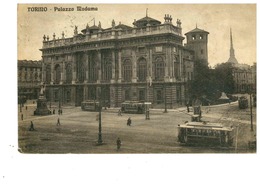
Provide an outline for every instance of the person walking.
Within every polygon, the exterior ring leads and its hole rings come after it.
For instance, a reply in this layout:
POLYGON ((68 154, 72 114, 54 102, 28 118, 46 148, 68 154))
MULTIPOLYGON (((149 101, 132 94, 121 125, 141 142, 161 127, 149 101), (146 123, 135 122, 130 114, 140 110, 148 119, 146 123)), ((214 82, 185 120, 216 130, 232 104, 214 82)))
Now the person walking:
POLYGON ((29 130, 30 131, 34 131, 35 129, 34 130, 34 125, 32 121, 31 120, 31 124, 29 130))
POLYGON ((21 114, 21 120, 23 120, 23 114, 21 114))
POLYGON ((117 146, 117 150, 119 150, 121 146, 121 141, 119 137, 118 138, 116 142, 117 146))
POLYGON ((127 121, 127 126, 131 126, 131 118, 129 117, 127 121))
POLYGON ((60 113, 62 116, 62 109, 60 109, 60 113))
POLYGON ((58 126, 62 125, 60 123, 60 119, 58 117, 57 122, 57 126, 58 126))
POLYGON ((122 116, 121 111, 121 109, 119 109, 118 114, 118 116, 122 116))

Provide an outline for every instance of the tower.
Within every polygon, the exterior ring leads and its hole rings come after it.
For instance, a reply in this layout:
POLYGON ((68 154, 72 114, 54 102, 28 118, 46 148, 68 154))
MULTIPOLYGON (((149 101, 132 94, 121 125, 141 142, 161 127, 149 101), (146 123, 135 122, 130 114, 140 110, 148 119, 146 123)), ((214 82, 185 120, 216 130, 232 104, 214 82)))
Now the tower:
POLYGON ((196 27, 196 28, 190 31, 185 34, 186 36, 187 42, 186 47, 189 49, 194 51, 195 60, 197 61, 201 61, 203 63, 207 66, 208 66, 208 46, 207 48, 208 40, 208 34, 210 33, 201 29, 197 28, 197 24, 196 27))
POLYGON ((230 56, 227 62, 230 63, 234 64, 238 64, 238 62, 236 58, 235 57, 235 52, 233 46, 232 31, 230 27, 230 56))

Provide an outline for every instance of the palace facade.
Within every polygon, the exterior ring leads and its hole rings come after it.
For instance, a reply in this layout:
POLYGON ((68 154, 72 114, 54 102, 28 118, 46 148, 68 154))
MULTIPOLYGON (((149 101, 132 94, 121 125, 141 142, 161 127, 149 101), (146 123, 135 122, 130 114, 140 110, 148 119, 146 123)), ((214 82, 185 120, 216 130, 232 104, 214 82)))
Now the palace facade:
POLYGON ((203 58, 207 58, 207 50, 201 42, 207 37, 208 32, 203 32, 199 29, 186 34, 189 41, 184 47, 183 40, 185 39, 182 34, 181 22, 178 18, 175 26, 172 22, 172 17, 169 15, 165 15, 163 23, 146 15, 143 19, 134 20, 132 27, 121 23, 117 25, 113 19, 110 28, 103 29, 100 22, 96 25, 91 26, 87 25, 80 33, 75 25, 74 34, 71 38, 65 38, 64 31, 59 39, 53 34, 52 39, 44 35, 43 39, 42 56, 42 77, 43 81, 46 85, 46 96, 48 100, 55 101, 61 101, 62 104, 74 104, 79 107, 82 101, 87 100, 97 100, 100 98, 111 107, 116 107, 120 106, 122 102, 130 100, 146 102, 144 101, 149 101, 155 106, 166 103, 169 108, 185 103, 189 98, 189 94, 187 90, 187 83, 193 79, 194 59, 197 54, 196 50, 190 48, 190 44, 193 44, 192 48, 196 47, 194 42, 199 43, 199 51, 203 58), (194 36, 198 34, 198 42, 194 36))

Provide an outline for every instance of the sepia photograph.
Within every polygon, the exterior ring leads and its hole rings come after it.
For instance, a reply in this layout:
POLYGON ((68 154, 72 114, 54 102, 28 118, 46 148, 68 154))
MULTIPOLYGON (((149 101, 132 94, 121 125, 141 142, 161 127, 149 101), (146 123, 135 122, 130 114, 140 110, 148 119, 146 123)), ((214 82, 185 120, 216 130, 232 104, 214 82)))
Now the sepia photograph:
POLYGON ((256 154, 256 108, 257 104, 256 79, 256 4, 17 4, 17 40, 18 50, 17 69, 18 151, 23 154, 63 154, 67 153, 78 154, 116 154, 179 153, 221 153, 228 154, 245 153, 256 154))
POLYGON ((257 64, 258 24, 257 1, 200 1, 192 2, 187 0, 177 1, 113 1, 105 0, 72 2, 68 0, 25 1, 21 0, 3 3, 1 10, 2 59, 1 76, 1 132, 0 183, 7 184, 19 183, 36 184, 54 183, 97 184, 103 183, 114 184, 133 184, 212 183, 259 183, 259 154, 257 150, 257 64))

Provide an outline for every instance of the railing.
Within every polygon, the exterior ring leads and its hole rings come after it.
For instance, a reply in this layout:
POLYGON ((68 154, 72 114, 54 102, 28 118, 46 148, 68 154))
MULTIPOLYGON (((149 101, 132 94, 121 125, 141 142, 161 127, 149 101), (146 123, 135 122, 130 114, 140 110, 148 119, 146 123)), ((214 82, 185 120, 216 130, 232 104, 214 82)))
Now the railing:
POLYGON ((63 46, 69 45, 75 43, 82 43, 90 41, 95 41, 111 39, 118 38, 118 39, 122 38, 126 38, 136 36, 141 36, 149 34, 153 34, 170 33, 175 34, 182 37, 181 28, 174 26, 170 24, 160 24, 162 25, 150 26, 148 27, 134 28, 126 30, 117 29, 95 33, 88 36, 87 34, 85 35, 80 35, 69 38, 55 39, 56 40, 47 41, 43 41, 43 48, 47 48, 63 46))

